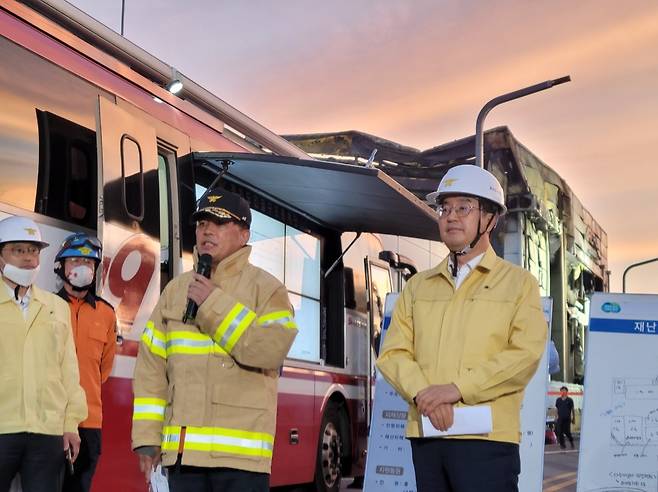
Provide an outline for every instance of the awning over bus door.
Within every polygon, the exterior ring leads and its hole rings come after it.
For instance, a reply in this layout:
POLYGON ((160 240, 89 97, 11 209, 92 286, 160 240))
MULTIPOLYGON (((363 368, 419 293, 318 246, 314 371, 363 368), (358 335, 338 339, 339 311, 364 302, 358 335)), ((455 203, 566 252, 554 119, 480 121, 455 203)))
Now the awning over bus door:
POLYGON ((431 208, 379 169, 333 162, 259 154, 214 152, 191 153, 186 159, 191 159, 195 165, 212 167, 219 171, 228 162, 227 179, 277 202, 326 227, 339 231, 372 232, 435 240, 439 240, 438 217, 431 208))

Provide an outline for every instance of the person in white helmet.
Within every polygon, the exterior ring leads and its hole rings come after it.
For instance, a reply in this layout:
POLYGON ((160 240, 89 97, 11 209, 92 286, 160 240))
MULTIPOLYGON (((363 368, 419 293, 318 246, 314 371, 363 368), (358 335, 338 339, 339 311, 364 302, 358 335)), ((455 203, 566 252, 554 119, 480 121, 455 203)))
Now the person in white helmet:
POLYGON ((42 290, 34 285, 39 268, 40 251, 49 245, 41 239, 40 230, 34 221, 24 217, 14 216, 0 221, 0 321, 1 338, 0 345, 0 492, 7 492, 16 473, 20 473, 22 492, 60 492, 66 453, 75 461, 79 448, 78 424, 87 417, 87 407, 84 392, 79 383, 78 365, 73 342, 68 304, 55 295, 42 290))
POLYGON ((530 273, 498 257, 490 245, 490 234, 500 217, 506 210, 503 190, 497 179, 487 171, 471 164, 452 167, 441 181, 437 191, 428 195, 428 200, 438 205, 440 237, 450 251, 450 255, 435 268, 416 274, 406 285, 396 305, 377 365, 384 376, 409 404, 406 435, 410 439, 418 492, 517 492, 520 461, 518 444, 520 436, 520 410, 524 389, 535 371, 546 344, 547 326, 542 313, 538 284, 530 273), (421 417, 426 416, 437 430, 446 431, 452 426, 455 406, 487 405, 491 407, 493 427, 489 434, 423 437, 421 417))

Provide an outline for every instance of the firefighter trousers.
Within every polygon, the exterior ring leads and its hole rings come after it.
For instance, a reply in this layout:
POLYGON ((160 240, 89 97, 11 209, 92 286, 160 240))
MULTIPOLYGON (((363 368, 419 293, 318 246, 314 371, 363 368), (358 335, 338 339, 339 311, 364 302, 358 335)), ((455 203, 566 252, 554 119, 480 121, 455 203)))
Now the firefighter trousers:
POLYGON ((175 465, 167 467, 170 492, 269 492, 269 474, 253 472, 229 468, 209 468, 180 465, 180 454, 178 461, 175 465))

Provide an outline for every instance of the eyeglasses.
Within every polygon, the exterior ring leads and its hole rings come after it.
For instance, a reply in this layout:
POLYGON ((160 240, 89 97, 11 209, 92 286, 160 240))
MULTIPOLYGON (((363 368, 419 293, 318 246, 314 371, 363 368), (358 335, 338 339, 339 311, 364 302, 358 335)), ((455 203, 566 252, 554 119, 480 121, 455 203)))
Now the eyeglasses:
POLYGON ((67 249, 71 248, 73 249, 82 247, 86 245, 90 246, 95 249, 102 250, 102 245, 99 240, 95 237, 84 234, 73 234, 65 239, 60 248, 61 249, 67 249))
POLYGON ((12 246, 8 246, 6 249, 13 255, 17 257, 34 257, 39 256, 40 250, 41 248, 35 245, 25 245, 23 246, 16 245, 12 246))
POLYGON ((437 209, 440 218, 446 218, 450 215, 453 210, 458 218, 464 218, 468 216, 472 210, 480 210, 482 209, 471 204, 462 204, 464 205, 451 206, 443 205, 439 205, 437 209))

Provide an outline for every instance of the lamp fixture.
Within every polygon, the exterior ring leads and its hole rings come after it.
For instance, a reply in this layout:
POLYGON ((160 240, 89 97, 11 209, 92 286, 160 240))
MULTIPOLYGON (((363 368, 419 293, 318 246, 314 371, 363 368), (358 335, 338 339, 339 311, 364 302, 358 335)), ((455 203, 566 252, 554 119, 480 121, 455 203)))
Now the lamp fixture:
POLYGON ((183 84, 179 77, 179 75, 176 70, 176 69, 172 67, 172 74, 170 82, 164 87, 171 93, 175 94, 179 93, 183 88, 183 84))
POLYGON ((172 94, 176 94, 181 91, 183 87, 183 83, 178 79, 176 79, 171 81, 166 85, 166 89, 172 94))

